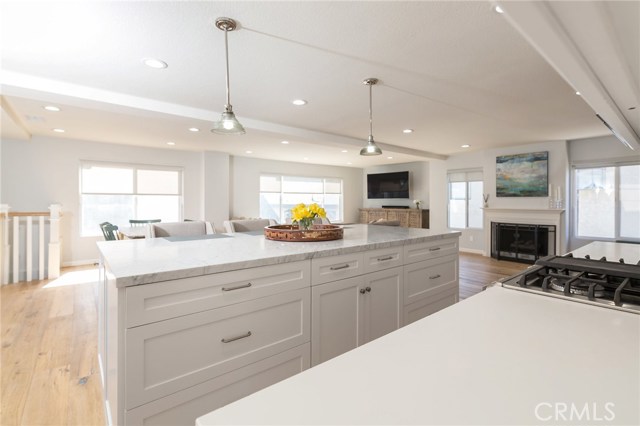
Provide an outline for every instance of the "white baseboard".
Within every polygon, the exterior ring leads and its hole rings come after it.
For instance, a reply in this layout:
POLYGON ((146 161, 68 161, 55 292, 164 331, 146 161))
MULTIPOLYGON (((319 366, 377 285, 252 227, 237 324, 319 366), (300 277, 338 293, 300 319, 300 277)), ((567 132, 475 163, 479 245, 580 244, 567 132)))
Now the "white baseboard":
POLYGON ((96 264, 100 261, 97 259, 87 259, 83 260, 79 260, 63 262, 62 265, 64 267, 76 266, 91 265, 96 264))
POLYGON ((473 249, 460 247, 459 250, 461 252, 469 253, 474 254, 478 254, 483 256, 487 256, 486 255, 484 251, 485 250, 473 249))

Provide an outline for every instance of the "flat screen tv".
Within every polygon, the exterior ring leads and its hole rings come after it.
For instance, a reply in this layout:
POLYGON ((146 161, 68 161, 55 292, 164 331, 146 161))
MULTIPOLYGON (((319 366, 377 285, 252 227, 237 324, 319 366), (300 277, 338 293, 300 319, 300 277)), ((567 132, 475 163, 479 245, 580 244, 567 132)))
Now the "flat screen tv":
POLYGON ((400 198, 409 198, 409 174, 408 170, 403 172, 383 173, 367 175, 367 190, 369 199, 400 198))

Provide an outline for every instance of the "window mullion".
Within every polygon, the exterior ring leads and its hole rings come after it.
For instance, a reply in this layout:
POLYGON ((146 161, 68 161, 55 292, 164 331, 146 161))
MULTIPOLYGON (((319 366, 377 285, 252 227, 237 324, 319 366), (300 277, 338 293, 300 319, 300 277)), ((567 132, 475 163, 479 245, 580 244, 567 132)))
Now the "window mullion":
POLYGON ((615 238, 620 240, 621 217, 622 211, 621 213, 620 190, 620 167, 616 165, 614 175, 614 196, 615 218, 615 238))

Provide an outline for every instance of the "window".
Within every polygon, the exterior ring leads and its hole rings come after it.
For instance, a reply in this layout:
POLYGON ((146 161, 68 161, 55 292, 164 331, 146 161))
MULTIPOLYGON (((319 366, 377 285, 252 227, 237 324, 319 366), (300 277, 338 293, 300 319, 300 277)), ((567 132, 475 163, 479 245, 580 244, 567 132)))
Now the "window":
POLYGON ((574 172, 575 234, 578 237, 593 239, 625 239, 640 240, 640 165, 615 165, 611 166, 576 168, 574 172))
POLYGON ((343 220, 343 184, 342 179, 332 178, 300 177, 271 175, 260 175, 260 217, 274 219, 280 223, 290 222, 290 209, 300 203, 317 203, 325 209, 328 217, 332 222, 343 220))
POLYGON ((81 236, 94 236, 101 235, 99 224, 106 221, 119 226, 129 226, 129 219, 160 219, 164 221, 181 221, 182 201, 182 169, 105 163, 83 163, 80 168, 81 216, 81 236))
POLYGON ((448 192, 449 196, 448 209, 448 224, 449 228, 461 229, 468 228, 483 228, 483 214, 482 210, 483 200, 483 175, 481 170, 469 170, 467 171, 452 171, 448 173, 448 192))

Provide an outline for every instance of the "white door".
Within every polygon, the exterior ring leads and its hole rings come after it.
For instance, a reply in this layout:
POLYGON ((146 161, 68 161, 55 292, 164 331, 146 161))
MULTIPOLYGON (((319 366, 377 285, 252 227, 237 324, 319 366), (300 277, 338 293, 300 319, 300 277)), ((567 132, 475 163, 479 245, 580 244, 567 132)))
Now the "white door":
POLYGON ((357 347, 361 338, 359 314, 364 297, 360 291, 363 287, 363 278, 360 276, 319 285, 312 287, 312 346, 311 350, 312 356, 312 365, 316 365, 357 347))
POLYGON ((403 292, 403 267, 397 267, 365 275, 364 280, 365 295, 364 299, 365 305, 364 314, 361 318, 363 323, 363 338, 360 342, 361 345, 382 336, 399 328, 401 324, 402 318, 401 312, 403 292))

